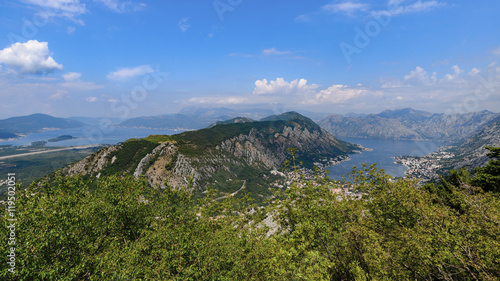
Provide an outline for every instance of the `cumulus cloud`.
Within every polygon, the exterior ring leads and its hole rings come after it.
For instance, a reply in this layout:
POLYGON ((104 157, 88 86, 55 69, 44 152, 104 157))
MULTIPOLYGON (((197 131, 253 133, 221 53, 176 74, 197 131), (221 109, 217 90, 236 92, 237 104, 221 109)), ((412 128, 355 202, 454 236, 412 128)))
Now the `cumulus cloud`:
POLYGON ((478 76, 476 75, 480 73, 480 70, 476 68, 474 68, 467 74, 472 77, 478 76))
POLYGON ((108 79, 113 80, 126 80, 137 76, 141 76, 148 73, 154 72, 154 69, 149 65, 142 65, 140 66, 128 68, 122 68, 114 72, 109 73, 107 76, 108 79))
POLYGON ((345 13, 351 15, 356 12, 359 11, 367 11, 369 7, 369 5, 364 3, 360 3, 351 1, 347 1, 341 3, 324 5, 321 9, 324 11, 332 13, 345 13))
POLYGON ((319 84, 308 84, 307 79, 298 79, 291 81, 287 81, 281 77, 274 80, 268 81, 267 79, 257 80, 255 83, 255 88, 251 94, 240 96, 212 97, 197 97, 189 99, 189 103, 221 105, 246 105, 269 104, 291 104, 307 106, 341 104, 345 103, 352 99, 360 97, 365 94, 369 94, 367 90, 359 88, 354 88, 343 85, 333 85, 324 90, 318 91, 319 84))
POLYGON ((182 19, 178 22, 178 26, 179 28, 182 32, 186 32, 190 27, 190 26, 191 25, 186 22, 190 19, 188 18, 184 18, 182 19))
POLYGON ((97 97, 94 97, 90 96, 92 97, 87 97, 86 100, 88 102, 96 102, 97 101, 97 97))
POLYGON ((267 79, 259 80, 255 81, 255 88, 253 92, 254 95, 279 95, 302 94, 310 94, 315 89, 319 86, 315 84, 308 85, 307 80, 303 79, 297 79, 290 82, 285 81, 283 78, 277 78, 276 80, 272 80, 268 82, 267 79))
POLYGON ((79 16, 87 12, 86 5, 78 0, 20 0, 23 2, 43 9, 42 15, 46 17, 63 17, 74 21, 82 25, 84 24, 82 20, 78 19, 79 16))
POLYGON ((73 81, 79 79, 81 77, 81 73, 71 72, 64 74, 63 77, 65 81, 73 81))
POLYGON ((446 74, 444 78, 440 81, 444 82, 447 82, 452 81, 458 78, 463 71, 456 65, 455 64, 452 68, 453 72, 452 74, 446 74))
POLYGON ((326 103, 330 104, 334 104, 345 103, 345 102, 358 97, 367 92, 366 90, 362 89, 351 88, 345 85, 336 84, 338 85, 331 85, 328 89, 320 91, 315 97, 315 99, 313 100, 306 101, 306 103, 322 104, 326 103))
POLYGON ((47 42, 40 42, 36 40, 30 40, 25 43, 16 43, 0 51, 0 64, 3 64, 14 70, 24 74, 44 74, 52 72, 56 70, 62 70, 63 65, 58 63, 53 59, 49 50, 47 42))
POLYGON ((429 76, 426 71, 422 68, 418 66, 417 66, 415 70, 411 71, 408 75, 404 76, 404 80, 407 84, 418 85, 431 85, 437 82, 437 74, 435 71, 432 76, 429 76))

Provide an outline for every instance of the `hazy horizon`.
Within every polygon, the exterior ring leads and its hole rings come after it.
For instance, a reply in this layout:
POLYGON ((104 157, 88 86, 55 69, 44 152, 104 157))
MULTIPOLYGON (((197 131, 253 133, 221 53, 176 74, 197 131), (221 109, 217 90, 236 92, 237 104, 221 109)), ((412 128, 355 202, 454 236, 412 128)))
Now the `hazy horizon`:
MULTIPOLYGON (((379 112, 349 112, 345 113, 331 112, 311 112, 313 111, 291 109, 283 111, 274 110, 270 109, 258 108, 251 108, 239 109, 233 108, 197 107, 196 110, 213 110, 224 109, 231 110, 237 112, 245 113, 245 111, 263 111, 268 110, 270 114, 274 115, 278 115, 287 112, 295 111, 300 113, 306 116, 309 114, 322 115, 340 115, 344 116, 349 115, 374 115, 379 114, 385 111, 397 111, 401 110, 410 109, 417 111, 421 111, 433 114, 452 114, 471 113, 475 113, 480 112, 485 110, 480 110, 472 112, 433 112, 419 109, 411 108, 405 108, 385 109, 379 112)), ((114 119, 122 121, 128 119, 144 117, 153 117, 165 115, 173 115, 178 114, 191 115, 183 112, 186 108, 184 108, 174 113, 168 113, 153 115, 146 115, 132 116, 128 118, 124 119, 118 117, 108 116, 62 116, 46 114, 47 115, 58 118, 89 118, 98 119, 105 118, 114 119)), ((38 114, 45 114, 40 112, 35 112, 25 115, 18 115, 3 117, 0 118, 2 120, 14 117, 18 117, 27 116, 38 114)), ((500 112, 496 111, 489 111, 495 113, 500 113, 500 112)))

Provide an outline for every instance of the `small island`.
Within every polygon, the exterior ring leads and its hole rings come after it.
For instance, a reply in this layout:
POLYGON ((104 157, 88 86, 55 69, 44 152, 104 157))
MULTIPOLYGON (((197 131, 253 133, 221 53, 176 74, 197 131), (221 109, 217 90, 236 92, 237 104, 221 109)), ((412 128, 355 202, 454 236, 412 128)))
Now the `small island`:
POLYGON ((66 140, 75 139, 78 137, 74 137, 70 135, 62 135, 60 136, 59 136, 55 138, 49 139, 48 142, 57 142, 66 140))

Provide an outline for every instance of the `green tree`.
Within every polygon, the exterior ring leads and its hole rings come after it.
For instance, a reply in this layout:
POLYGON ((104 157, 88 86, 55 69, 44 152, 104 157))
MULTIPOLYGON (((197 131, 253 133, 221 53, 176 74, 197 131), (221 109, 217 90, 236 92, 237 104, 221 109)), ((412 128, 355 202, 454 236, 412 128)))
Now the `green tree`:
POLYGON ((474 184, 481 187, 484 191, 500 192, 500 147, 485 147, 490 151, 488 154, 489 157, 492 158, 489 162, 485 167, 476 168, 476 175, 473 181, 474 184))

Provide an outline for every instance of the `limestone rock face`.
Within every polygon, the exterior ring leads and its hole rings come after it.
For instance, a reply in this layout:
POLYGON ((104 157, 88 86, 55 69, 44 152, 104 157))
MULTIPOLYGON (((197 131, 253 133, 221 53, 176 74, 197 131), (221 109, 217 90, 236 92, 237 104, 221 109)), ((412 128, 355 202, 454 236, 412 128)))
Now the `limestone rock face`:
MULTIPOLYGON (((309 119, 296 113, 270 117, 268 121, 229 122, 198 131, 194 131, 163 138, 166 140, 157 142, 159 138, 147 138, 140 140, 130 140, 123 144, 104 148, 77 163, 65 168, 66 173, 71 175, 78 174, 95 176, 120 172, 130 173, 137 177, 145 176, 151 186, 179 188, 191 187, 200 190, 205 190, 207 186, 215 183, 247 180, 247 176, 267 177, 270 171, 280 169, 285 161, 290 158, 289 148, 298 148, 297 157, 312 169, 313 162, 325 165, 340 157, 345 157, 350 153, 362 149, 361 146, 340 141, 321 128, 309 119)), ((248 186, 252 186, 252 181, 248 181, 248 186)), ((242 186, 236 182, 234 186, 242 186)))
POLYGON ((101 148, 100 150, 95 153, 72 165, 67 166, 64 170, 64 172, 71 176, 79 174, 80 175, 86 175, 98 173, 105 167, 107 163, 113 161, 114 158, 110 158, 109 155, 116 151, 120 149, 120 145, 117 146, 113 146, 101 148))
POLYGON ((346 117, 338 115, 330 115, 319 121, 319 125, 333 135, 341 137, 375 138, 388 139, 436 140, 453 141, 462 141, 476 132, 499 116, 499 114, 487 111, 475 112, 470 113, 438 114, 432 114, 428 112, 414 110, 408 108, 400 110, 388 110, 378 114, 371 114, 366 116, 354 117, 346 117))

